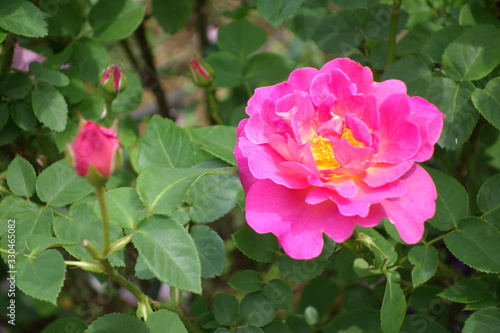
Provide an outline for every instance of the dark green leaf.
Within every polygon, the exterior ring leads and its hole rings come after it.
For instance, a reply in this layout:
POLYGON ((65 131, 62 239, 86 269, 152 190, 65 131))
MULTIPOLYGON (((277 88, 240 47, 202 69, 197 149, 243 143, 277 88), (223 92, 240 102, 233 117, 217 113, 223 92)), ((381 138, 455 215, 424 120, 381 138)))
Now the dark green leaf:
POLYGON ((255 292, 246 295, 241 301, 240 306, 240 312, 242 317, 252 326, 261 327, 266 325, 272 321, 276 315, 277 310, 276 309, 269 299, 265 296, 263 292, 255 292))
POLYGON ((280 279, 274 279, 269 282, 262 290, 264 294, 273 304, 276 308, 285 310, 286 311, 293 311, 293 294, 292 290, 289 285, 280 279))
POLYGON ((402 58, 393 63, 384 73, 381 80, 394 79, 398 79, 404 82, 407 86, 409 95, 413 95, 424 96, 429 86, 433 80, 432 72, 434 67, 432 61, 429 56, 422 54, 411 56, 402 58))
POLYGON ((304 0, 257 0, 257 9, 263 18, 276 28, 278 28, 282 22, 288 18, 292 14, 301 6, 304 0))
POLYGON ((134 316, 118 313, 112 313, 100 317, 92 322, 88 328, 84 333, 121 333, 125 332, 144 333, 150 333, 150 331, 144 322, 138 319, 134 316))
POLYGON ((215 73, 214 76, 214 82, 217 87, 235 87, 241 85, 243 82, 243 77, 244 65, 240 58, 232 53, 224 51, 216 52, 211 54, 204 59, 213 69, 215 73))
POLYGON ((30 92, 33 86, 33 82, 29 77, 27 73, 21 72, 17 72, 13 73, 9 73, 2 81, 0 85, 0 90, 3 95, 10 98, 17 99, 21 99, 27 96, 30 92))
POLYGON ((49 205, 56 207, 61 207, 74 202, 82 198, 92 192, 94 188, 83 178, 77 175, 75 171, 69 166, 64 159, 53 164, 40 173, 36 186, 36 190, 38 197, 49 205))
POLYGON ((35 114, 39 120, 53 131, 60 132, 64 130, 66 126, 68 117, 68 108, 63 96, 58 90, 51 86, 38 85, 33 90, 31 94, 32 100, 32 104, 35 114))
POLYGON ((152 216, 149 220, 145 220, 139 224, 139 228, 133 236, 133 242, 149 268, 156 276, 159 280, 180 289, 197 293, 201 293, 201 268, 199 259, 194 242, 185 229, 175 221, 161 216, 152 216))
POLYGON ((112 106, 113 113, 126 113, 130 112, 134 110, 138 107, 142 100, 143 87, 142 85, 141 78, 136 71, 129 70, 125 70, 124 72, 127 78, 127 86, 125 92, 118 94, 117 98, 113 101, 112 106))
POLYGON ((439 296, 454 302, 463 303, 473 303, 481 301, 487 298, 493 294, 486 282, 470 278, 465 278, 460 280, 447 289, 442 292, 437 296, 439 296))
POLYGON ((373 290, 366 286, 360 284, 356 284, 347 287, 343 290, 342 295, 342 306, 344 310, 349 311, 359 309, 367 308, 371 308, 378 309, 379 305, 379 302, 373 290))
POLYGON ((249 227, 245 226, 233 234, 232 237, 235 244, 244 254, 255 261, 264 262, 272 262, 276 258, 279 249, 279 245, 275 236, 271 234, 258 234, 249 227))
POLYGON ((500 230, 500 175, 496 175, 487 179, 483 184, 479 190, 477 197, 478 206, 484 214, 484 218, 495 226, 500 230))
POLYGON ((400 276, 398 272, 393 271, 389 271, 386 273, 387 283, 384 295, 381 312, 381 322, 383 333, 398 333, 404 321, 406 310, 406 300, 403 292, 400 287, 400 276))
POLYGON ((459 35, 464 31, 463 27, 456 25, 450 25, 442 28, 442 29, 435 33, 427 39, 423 48, 426 53, 430 55, 435 62, 441 64, 442 62, 442 56, 447 46, 459 35))
POLYGON ((150 333, 188 333, 188 332, 180 319, 178 314, 164 309, 159 310, 154 312, 149 315, 146 321, 146 325, 150 328, 150 333))
POLYGON ((368 4, 368 0, 334 0, 333 2, 337 5, 345 9, 364 8, 366 8, 368 4))
POLYGON ((258 291, 262 289, 262 285, 264 281, 262 275, 256 271, 252 270, 244 270, 239 272, 238 272, 229 280, 228 284, 232 287, 237 290, 249 292, 253 292, 258 291))
POLYGON ((193 4, 192 0, 169 1, 159 0, 153 0, 152 3, 153 9, 153 13, 155 17, 158 21, 167 34, 173 34, 177 32, 180 28, 184 27, 190 15, 192 8, 193 4))
POLYGON ((287 59, 275 53, 259 53, 251 57, 248 62, 245 69, 245 76, 248 81, 257 83, 259 86, 273 84, 286 80, 292 68, 291 67, 287 59))
POLYGON ((412 271, 412 280, 414 287, 415 287, 428 281, 435 273, 438 267, 438 254, 436 249, 432 246, 426 246, 420 245, 412 248, 409 253, 408 256, 409 261, 415 266, 412 271))
POLYGON ((263 332, 266 333, 293 333, 288 326, 284 323, 276 321, 274 321, 263 327, 262 328, 263 332))
POLYGON ((403 325, 400 332, 411 333, 449 333, 449 330, 441 324, 423 315, 419 314, 414 314, 416 315, 411 315, 406 317, 403 325))
POLYGON ((191 228, 190 232, 196 247, 199 257, 201 265, 201 276, 204 278, 209 278, 221 275, 225 264, 226 255, 224 243, 216 231, 207 226, 201 225, 196 225, 191 228))
POLYGON ((42 37, 48 34, 47 25, 45 21, 45 14, 37 7, 29 1, 21 0, 14 1, 8 0, 0 0, 0 27, 16 34, 28 37, 42 37))
POLYGON ((9 165, 6 176, 7 184, 9 187, 10 191, 17 195, 27 197, 31 197, 35 190, 36 179, 36 175, 33 166, 27 161, 18 154, 14 159, 9 165))
POLYGON ((16 284, 20 290, 32 297, 49 302, 56 305, 57 297, 60 291, 64 281, 65 273, 66 269, 63 257, 57 250, 48 250, 36 257, 20 256, 16 257, 17 274, 16 279, 16 284))
POLYGON ((218 45, 221 50, 230 52, 238 56, 243 59, 248 55, 261 47, 265 43, 267 36, 265 30, 256 25, 245 20, 238 20, 222 26, 219 30, 218 35, 218 45))
POLYGON ((322 329, 325 333, 364 332, 380 332, 381 328, 380 319, 380 311, 373 309, 360 309, 356 310, 343 312, 336 316, 334 318, 327 326, 322 329))
POLYGON ((0 102, 0 130, 3 128, 9 119, 9 110, 8 103, 0 102))
POLYGON ((166 167, 191 167, 194 163, 194 149, 191 141, 186 131, 178 126, 170 120, 162 118, 159 116, 154 116, 149 123, 145 134, 142 139, 139 149, 138 164, 140 169, 143 170, 147 167, 155 165, 166 167))
POLYGON ((215 319, 218 323, 223 325, 228 326, 236 325, 239 321, 239 311, 238 301, 232 296, 226 294, 220 293, 215 296, 214 301, 214 315, 215 319))
POLYGON ((492 71, 500 62, 498 55, 500 52, 500 40, 497 38, 500 33, 499 29, 492 26, 484 25, 480 25, 469 28, 455 39, 446 49, 443 55, 443 67, 447 74, 455 81, 476 80, 481 79, 492 71))
MULTIPOLYGON (((320 316, 322 316, 327 313, 328 310, 332 305, 336 299, 339 293, 339 289, 333 280, 322 276, 321 276, 314 279, 308 283, 305 287, 300 299, 299 303, 299 307, 300 311, 304 311, 308 306, 312 306, 319 312, 320 316)), ((338 259, 340 257, 338 255, 334 258, 338 259)))
POLYGON ((500 308, 487 308, 474 313, 466 320, 462 333, 496 333, 500 332, 499 328, 500 326, 500 308))
POLYGON ((386 267, 390 267, 397 261, 398 255, 394 248, 394 246, 379 233, 375 229, 371 228, 356 227, 358 234, 358 241, 362 240, 366 244, 373 254, 375 258, 375 266, 378 268, 386 267), (369 244, 373 241, 374 245, 369 244), (367 235, 368 239, 364 240, 367 235), (379 252, 381 251, 383 255, 379 252))
POLYGON ((349 53, 363 41, 363 37, 359 31, 361 27, 359 21, 359 16, 357 12, 353 10, 348 10, 344 11, 338 11, 331 14, 319 24, 312 38, 317 41, 318 46, 327 53, 349 53))
POLYGON ((500 130, 500 112, 497 111, 500 109, 500 77, 496 77, 488 82, 483 89, 476 88, 472 95, 472 100, 474 105, 485 118, 493 125, 500 130))
POLYGON ((82 80, 97 84, 99 83, 99 78, 100 74, 111 62, 110 56, 103 43, 98 40, 84 37, 85 38, 78 39, 74 44, 70 59, 71 62, 77 64, 76 68, 82 80))
POLYGON ((234 166, 236 166, 235 158, 233 154, 234 147, 236 143, 236 128, 228 126, 210 126, 206 127, 198 127, 189 129, 189 133, 193 141, 200 146, 203 150, 216 157, 234 166))
POLYGON ((62 87, 67 86, 70 82, 69 78, 64 74, 61 72, 57 70, 46 68, 42 68, 39 73, 36 74, 36 79, 41 82, 47 83, 52 85, 62 87))
POLYGON ((454 256, 466 264, 478 270, 488 272, 500 273, 500 231, 489 223, 479 218, 472 217, 462 220, 458 225, 459 229, 454 233, 444 238, 445 243, 454 256))
POLYGON ((32 131, 37 123, 37 119, 35 116, 30 99, 26 98, 21 100, 13 101, 9 104, 10 114, 11 118, 17 126, 21 129, 25 131, 32 131))
POLYGON ((67 328, 71 329, 71 333, 84 333, 87 328, 87 326, 83 320, 77 317, 69 317, 65 318, 58 319, 47 326, 40 333, 59 333, 64 332, 67 328))

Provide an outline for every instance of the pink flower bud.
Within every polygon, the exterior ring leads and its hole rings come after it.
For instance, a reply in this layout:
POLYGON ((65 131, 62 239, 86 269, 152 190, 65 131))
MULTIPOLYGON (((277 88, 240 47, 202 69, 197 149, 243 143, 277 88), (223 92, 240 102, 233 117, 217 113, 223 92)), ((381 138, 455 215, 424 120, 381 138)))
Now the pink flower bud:
POLYGON ((121 68, 115 65, 113 65, 104 70, 101 76, 100 83, 104 91, 106 98, 110 97, 112 99, 116 98, 117 94, 122 91, 126 88, 126 77, 121 68))
POLYGON ((212 84, 213 80, 213 69, 207 64, 201 61, 195 60, 197 59, 192 59, 190 68, 193 80, 196 85, 202 87, 208 87, 212 84))
POLYGON ((121 160, 121 156, 119 152, 120 143, 114 130, 102 127, 91 121, 87 121, 80 130, 72 144, 68 148, 73 166, 80 176, 91 177, 90 181, 107 179, 119 166, 121 160))

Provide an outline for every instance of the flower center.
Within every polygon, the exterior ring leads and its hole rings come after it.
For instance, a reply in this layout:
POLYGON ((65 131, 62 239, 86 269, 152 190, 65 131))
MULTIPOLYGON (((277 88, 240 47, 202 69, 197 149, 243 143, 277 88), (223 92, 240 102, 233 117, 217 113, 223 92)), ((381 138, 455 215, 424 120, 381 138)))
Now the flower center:
MULTIPOLYGON (((341 167, 334 154, 332 142, 328 139, 320 135, 316 135, 311 141, 311 151, 313 155, 314 159, 319 170, 333 169, 341 167)), ((340 139, 345 138, 352 146, 357 147, 361 147, 366 146, 361 142, 357 141, 354 137, 352 131, 344 125, 342 134, 340 139)))

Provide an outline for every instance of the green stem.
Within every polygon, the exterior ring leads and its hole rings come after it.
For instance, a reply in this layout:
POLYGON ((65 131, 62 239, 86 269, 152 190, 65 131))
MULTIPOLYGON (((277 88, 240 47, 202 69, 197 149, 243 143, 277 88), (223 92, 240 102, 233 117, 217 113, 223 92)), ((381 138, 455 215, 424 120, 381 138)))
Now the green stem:
POLYGON ((397 32, 399 17, 400 8, 403 0, 394 0, 393 5, 393 9, 391 13, 390 29, 389 40, 387 60, 386 68, 389 68, 395 60, 395 52, 397 32))
POLYGON ((245 89, 246 89, 248 96, 249 97, 253 96, 252 95, 252 90, 248 81, 245 77, 243 80, 245 89))
POLYGON ((110 246, 110 225, 107 206, 105 196, 105 190, 103 186, 97 186, 96 189, 96 193, 98 200, 102 218, 103 238, 103 245, 101 253, 102 258, 106 258, 108 254, 110 246))
POLYGON ((180 308, 174 308, 162 303, 151 303, 152 307, 156 309, 164 309, 177 313, 179 317, 190 333, 203 333, 203 332, 197 325, 192 322, 190 318, 186 317, 180 308))
POLYGON ((428 242, 424 243, 427 247, 428 246, 439 241, 452 234, 456 232, 457 230, 458 229, 454 229, 450 231, 435 238, 428 242))
POLYGON ((138 287, 132 283, 122 275, 115 270, 111 265, 108 259, 100 260, 106 274, 112 278, 122 286, 128 290, 136 297, 139 302, 148 302, 151 300, 143 293, 142 293, 138 287))
POLYGON ((222 123, 219 112, 217 103, 215 99, 215 92, 212 88, 212 90, 207 90, 208 99, 209 105, 211 112, 211 116, 213 120, 214 120, 216 124, 221 125, 222 123))
POLYGON ((3 42, 2 47, 2 55, 0 63, 0 73, 8 73, 10 70, 12 63, 14 53, 15 41, 11 36, 7 36, 5 41, 3 42))
POLYGON ((113 119, 112 118, 112 100, 106 99, 106 117, 104 122, 104 126, 109 127, 110 127, 113 119))

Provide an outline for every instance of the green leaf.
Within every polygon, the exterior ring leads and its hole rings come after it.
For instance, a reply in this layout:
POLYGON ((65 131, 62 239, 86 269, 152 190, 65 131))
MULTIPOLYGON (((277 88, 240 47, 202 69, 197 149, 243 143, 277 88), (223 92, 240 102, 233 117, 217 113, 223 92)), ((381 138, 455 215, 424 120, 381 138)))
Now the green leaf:
POLYGON ((256 271, 252 270, 245 270, 238 272, 227 282, 233 289, 248 292, 253 292, 261 290, 264 280, 261 274, 256 271))
POLYGON ((236 128, 228 126, 209 126, 207 127, 198 127, 189 129, 189 134, 191 137, 192 141, 199 145, 201 149, 233 166, 237 166, 233 153, 234 147, 236 144, 236 128))
POLYGON ((177 314, 173 312, 163 309, 161 309, 150 314, 147 319, 146 324, 149 328, 151 333, 188 333, 188 332, 177 314))
POLYGON ((404 321, 406 310, 406 300, 403 292, 400 287, 400 276, 398 272, 394 271, 389 271, 386 273, 387 283, 382 304, 381 315, 381 321, 382 331, 385 333, 398 333, 404 321))
POLYGON ((235 244, 246 256, 256 261, 263 262, 270 262, 274 261, 278 253, 279 247, 276 237, 272 234, 257 234, 254 230, 247 226, 245 226, 233 234, 232 237, 235 244))
POLYGON ((355 228, 358 233, 358 241, 363 239, 368 236, 367 242, 365 242, 370 250, 373 254, 375 258, 375 266, 378 268, 386 267, 390 267, 397 261, 398 255, 394 248, 394 246, 379 233, 375 229, 371 228, 364 228, 359 226, 355 228), (370 242, 373 242, 376 246, 371 245, 370 242), (381 251, 383 255, 379 252, 381 251))
POLYGON ((112 313, 100 317, 92 322, 88 328, 84 333, 121 333, 125 332, 144 333, 150 333, 150 331, 144 322, 138 319, 134 316, 118 313, 112 313))
POLYGON ((380 320, 380 310, 369 309, 361 309, 350 311, 342 312, 334 317, 334 319, 322 330, 326 333, 345 333, 350 332, 354 333, 369 332, 380 332, 381 327, 380 320))
POLYGON ((437 188, 438 196, 436 203, 436 211, 434 217, 428 221, 433 225, 433 226, 442 231, 447 231, 457 226, 459 221, 467 216, 469 204, 468 194, 462 185, 454 178, 445 173, 427 167, 426 170, 431 176, 437 188))
POLYGON ((500 52, 500 40, 497 38, 500 33, 499 29, 492 26, 484 25, 477 25, 466 30, 453 41, 446 49, 443 55, 443 68, 450 77, 455 81, 476 80, 483 78, 491 72, 500 62, 498 55, 500 52))
POLYGON ((57 297, 63 285, 66 269, 63 257, 57 250, 48 250, 36 257, 20 256, 16 257, 17 272, 16 283, 20 290, 32 297, 49 302, 57 306, 57 297))
POLYGON ((70 82, 69 78, 64 74, 60 71, 48 68, 41 68, 41 70, 35 75, 37 80, 41 82, 47 83, 55 86, 62 87, 67 86, 70 82))
POLYGON ((125 93, 120 93, 112 103, 112 107, 113 113, 121 113, 130 112, 134 110, 138 107, 142 100, 142 95, 143 91, 142 80, 138 73, 132 70, 125 70, 124 72, 127 78, 127 87, 125 93))
POLYGON ((428 317, 421 314, 415 314, 406 317, 403 325, 400 332, 411 333, 449 333, 450 331, 445 327, 441 324, 428 317))
POLYGON ((360 32, 361 28, 359 20, 359 12, 352 10, 346 10, 344 11, 337 11, 327 16, 319 25, 313 35, 313 39, 316 41, 319 48, 328 53, 349 53, 363 41, 363 38, 360 32))
POLYGON ((344 310, 349 311, 357 309, 368 308, 368 307, 378 309, 379 307, 378 301, 373 290, 366 286, 359 284, 355 284, 345 288, 342 293, 342 306, 344 310))
POLYGON ((500 273, 500 231, 489 223, 479 218, 472 217, 462 220, 458 225, 459 229, 454 233, 444 238, 445 243, 452 254, 464 263, 478 270, 488 272, 500 273))
POLYGON ((29 1, 21 0, 14 1, 8 0, 0 0, 0 27, 16 34, 28 37, 42 37, 48 34, 47 25, 45 21, 45 14, 37 7, 29 1))
POLYGON ((233 168, 215 168, 211 169, 185 168, 172 168, 156 166, 151 166, 140 173, 137 179, 137 192, 150 213, 164 214, 166 215, 171 213, 177 209, 185 199, 187 193, 195 182, 204 175, 215 174, 229 173, 233 172, 233 168))
POLYGON ((139 149, 138 164, 141 171, 150 166, 177 167, 177 168, 190 167, 194 164, 194 149, 189 136, 186 131, 178 126, 170 120, 162 118, 156 115, 150 121, 141 142, 139 149))
POLYGON ((214 301, 213 312, 215 319, 218 323, 223 325, 228 326, 236 325, 239 321, 239 312, 238 301, 234 297, 224 293, 220 293, 215 296, 214 301))
POLYGON ((277 311, 275 307, 262 291, 247 294, 241 301, 240 306, 240 313, 243 318, 252 326, 261 327, 266 325, 272 321, 276 315, 277 311))
POLYGON ((293 333, 289 327, 284 323, 276 321, 274 321, 270 323, 262 328, 263 332, 266 333, 293 333))
POLYGON ((201 276, 204 278, 209 278, 221 275, 225 264, 226 255, 224 243, 216 231, 207 226, 201 225, 196 225, 191 228, 190 232, 197 250, 201 265, 201 276))
POLYGON ((275 53, 262 52, 264 53, 259 53, 251 57, 248 62, 245 69, 245 76, 248 81, 255 82, 259 86, 278 83, 287 79, 292 68, 289 64, 288 60, 284 57, 275 53))
POLYGON ((36 178, 35 170, 31 164, 19 155, 16 155, 15 159, 8 165, 6 177, 7 181, 10 191, 17 195, 26 197, 28 198, 32 196, 35 190, 36 178))
MULTIPOLYGON (((26 221, 35 217, 40 213, 40 207, 31 202, 26 201, 20 197, 14 196, 6 196, 0 203, 0 217, 1 221, 7 221, 12 220, 15 216, 16 223, 26 221)), ((3 236, 8 230, 7 223, 3 222, 5 223, 0 223, 0 236, 3 236)), ((17 229, 21 224, 16 227, 17 229)))
POLYGON ((51 86, 37 85, 33 90, 31 94, 32 100, 32 104, 35 114, 39 120, 53 131, 60 132, 64 130, 66 126, 68 117, 68 108, 63 96, 58 90, 51 86))
POLYGON ((87 328, 87 326, 83 320, 77 317, 67 317, 58 319, 51 323, 42 330, 41 333, 58 333, 65 332, 66 329, 69 328, 71 329, 71 333, 84 333, 87 328))
POLYGON ((152 3, 153 9, 153 13, 155 17, 158 21, 167 34, 171 34, 175 33, 186 24, 191 12, 193 4, 192 0, 171 1, 157 0, 153 0, 152 3))
POLYGON ((38 197, 49 205, 56 207, 61 207, 74 202, 84 197, 93 191, 94 188, 82 177, 78 176, 74 170, 68 166, 64 159, 53 164, 40 173, 36 186, 36 190, 38 197))
POLYGON ((197 293, 201 293, 201 268, 199 259, 194 242, 185 229, 175 221, 161 216, 152 216, 151 218, 140 223, 132 239, 134 244, 145 261, 148 267, 156 276, 161 281, 180 289, 197 293))
POLYGON ((488 285, 486 282, 475 279, 469 278, 465 278, 460 280, 447 289, 437 295, 453 302, 464 303, 473 303, 481 301, 487 298, 492 295, 492 290, 490 290, 488 285))
MULTIPOLYGON (((114 223, 124 229, 129 228, 133 230, 144 217, 146 210, 135 189, 130 187, 124 187, 107 191, 105 196, 108 207, 108 211, 110 222, 114 223)), ((97 203, 94 207, 94 211, 98 217, 100 215, 100 209, 97 203)))
POLYGON ((149 269, 144 259, 141 255, 139 255, 136 262, 135 268, 135 274, 137 278, 144 280, 149 280, 155 278, 155 274, 149 269))
POLYGON ((419 245, 412 248, 409 253, 408 256, 409 261, 415 266, 412 271, 412 280, 414 287, 415 287, 428 281, 435 273, 438 267, 438 254, 436 249, 432 246, 427 246, 419 245))
POLYGON ((15 72, 13 73, 9 73, 2 81, 0 85, 0 90, 3 95, 10 98, 17 99, 21 99, 27 96, 30 92, 33 86, 33 83, 27 73, 21 72, 15 72))
MULTIPOLYGON (((310 281, 306 286, 305 286, 300 298, 299 304, 299 312, 304 311, 308 306, 312 306, 319 312, 320 316, 325 315, 329 310, 339 294, 339 289, 335 283, 340 280, 328 278, 324 276, 320 276, 310 281)), ((336 255, 335 259, 338 261, 341 253, 347 253, 347 251, 341 252, 336 255)), ((334 269, 340 273, 341 271, 336 268, 334 269)))
POLYGON ((325 236, 325 244, 321 255, 313 259, 307 260, 295 260, 286 255, 283 255, 278 258, 277 263, 278 267, 284 278, 292 282, 301 282, 309 280, 321 274, 326 266, 329 262, 329 259, 335 247, 335 243, 325 236))
POLYGON ((243 59, 248 55, 261 47, 266 42, 267 36, 265 30, 256 25, 245 20, 238 20, 224 25, 219 29, 217 43, 221 50, 230 52, 238 56, 243 59))
POLYGON ((127 37, 132 34, 143 20, 146 4, 131 0, 101 0, 92 7, 88 16, 89 22, 94 29, 94 37, 103 42, 107 42, 116 41, 127 37))
POLYGON ((8 103, 0 102, 0 130, 4 127, 9 119, 9 110, 8 103))
POLYGON ((449 78, 438 77, 429 85, 425 96, 430 102, 434 104, 445 114, 443 131, 438 142, 439 145, 447 149, 455 149, 459 147, 469 138, 478 120, 478 113, 471 103, 471 94, 475 91, 475 87, 470 81, 464 81, 457 84, 449 78))
POLYGON ((286 311, 293 311, 293 294, 292 290, 289 285, 280 279, 275 279, 270 281, 262 290, 264 294, 272 303, 276 308, 285 310, 286 311))
POLYGON ((257 0, 257 9, 263 18, 276 28, 278 28, 282 22, 288 18, 292 14, 301 6, 304 0, 257 0))
POLYGON ((21 129, 25 131, 32 131, 37 123, 37 119, 35 116, 30 98, 26 98, 21 100, 13 101, 9 104, 10 115, 15 124, 21 129))
MULTIPOLYGON (((88 259, 92 259, 88 252, 85 250, 81 244, 84 239, 89 240, 98 249, 102 249, 103 239, 102 221, 91 211, 94 204, 94 200, 83 200, 76 203, 71 206, 68 214, 65 218, 57 217, 54 221, 54 231, 58 239, 78 245, 64 247, 71 255, 81 260, 88 259)), ((111 223, 110 228, 110 239, 111 243, 117 240, 123 236, 122 230, 117 226, 111 223)), ((125 254, 121 251, 110 256, 111 263, 115 266, 124 266, 123 258, 125 254)))
POLYGON ((455 24, 453 25, 445 26, 440 30, 436 32, 425 41, 425 45, 423 47, 423 51, 430 55, 433 60, 438 64, 442 64, 442 56, 447 46, 457 37, 464 31, 464 28, 455 24))
MULTIPOLYGON (((401 58, 395 62, 386 70, 382 76, 382 80, 393 79, 398 79, 403 81, 407 86, 409 95, 413 95, 424 96, 429 86, 433 80, 433 76, 432 75, 434 66, 431 58, 424 54, 418 54, 418 55, 401 58)), ((446 110, 440 110, 444 112, 446 110)))
POLYGON ((484 214, 484 218, 495 226, 500 230, 500 175, 496 175, 487 179, 483 184, 479 190, 477 197, 477 202, 480 209, 484 214))
POLYGON ((476 88, 472 95, 472 100, 474 105, 485 118, 493 125, 500 130, 500 114, 498 111, 500 108, 500 77, 496 77, 488 82, 484 88, 485 89, 476 88))
POLYGON ((213 69, 215 73, 214 78, 214 82, 217 87, 235 87, 243 84, 243 77, 244 65, 239 57, 229 52, 223 51, 215 52, 211 54, 204 59, 206 63, 210 65, 213 69))
POLYGON ((302 6, 287 22, 287 25, 293 33, 304 41, 308 41, 312 39, 313 35, 327 13, 324 7, 316 8, 313 9, 306 6, 302 6))
POLYGON ((200 179, 192 186, 186 199, 186 204, 189 205, 189 214, 193 222, 204 223, 212 222, 222 217, 236 206, 237 193, 241 188, 241 184, 237 173, 230 175, 208 175, 200 179))
POLYGON ((100 74, 111 62, 110 56, 104 44, 98 40, 85 37, 80 39, 79 39, 74 43, 73 50, 71 53, 70 62, 77 64, 76 68, 82 80, 97 84, 99 83, 99 78, 100 74))
POLYGON ((38 234, 30 234, 26 239, 26 244, 27 248, 30 252, 30 255, 38 255, 45 250, 52 247, 58 247, 62 246, 77 245, 74 243, 56 238, 51 236, 38 234))
POLYGON ((368 5, 368 0, 334 0, 333 2, 337 5, 345 9, 364 8, 366 8, 368 5))
POLYGON ((462 333, 498 333, 500 325, 500 308, 487 308, 474 313, 465 321, 462 333))

